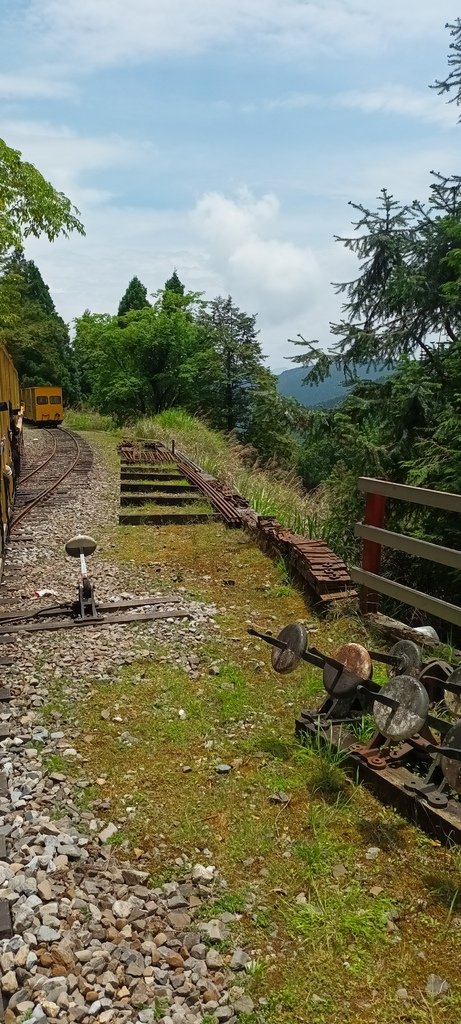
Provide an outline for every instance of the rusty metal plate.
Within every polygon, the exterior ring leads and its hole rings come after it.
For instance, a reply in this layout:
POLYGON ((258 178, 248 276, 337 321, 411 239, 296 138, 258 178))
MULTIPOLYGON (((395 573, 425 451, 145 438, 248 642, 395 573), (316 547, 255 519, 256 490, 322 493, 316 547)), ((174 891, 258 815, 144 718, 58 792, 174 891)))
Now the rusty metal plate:
POLYGON ((390 708, 375 698, 373 706, 373 714, 379 731, 386 737, 394 742, 400 742, 417 734, 425 723, 429 708, 429 696, 423 685, 410 675, 401 675, 393 678, 381 689, 382 696, 393 699, 399 705, 395 708, 390 708))
MULTIPOLYGON (((441 766, 444 776, 450 787, 455 792, 461 795, 461 761, 444 756, 441 756, 441 766)), ((444 747, 451 747, 458 750, 461 749, 461 722, 459 722, 451 728, 444 738, 443 743, 444 747)))
POLYGON ((308 634, 305 626, 301 623, 295 623, 287 626, 282 629, 277 638, 280 641, 287 644, 286 650, 280 650, 273 648, 271 655, 271 664, 275 671, 281 674, 289 673, 295 670, 300 663, 302 656, 306 650, 308 642, 308 634))
POLYGON ((450 674, 449 679, 450 684, 460 684, 460 694, 458 695, 448 690, 444 690, 444 701, 447 708, 456 718, 461 719, 461 666, 459 666, 450 674))
POLYGON ((354 643, 348 643, 341 646, 333 653, 333 657, 344 665, 347 670, 353 674, 365 680, 371 679, 373 665, 369 652, 361 645, 354 643))
POLYGON ((390 678, 398 676, 411 676, 417 678, 419 674, 421 666, 421 650, 413 641, 407 640, 400 640, 393 646, 389 652, 391 656, 399 659, 399 666, 389 666, 388 670, 388 674, 390 678))

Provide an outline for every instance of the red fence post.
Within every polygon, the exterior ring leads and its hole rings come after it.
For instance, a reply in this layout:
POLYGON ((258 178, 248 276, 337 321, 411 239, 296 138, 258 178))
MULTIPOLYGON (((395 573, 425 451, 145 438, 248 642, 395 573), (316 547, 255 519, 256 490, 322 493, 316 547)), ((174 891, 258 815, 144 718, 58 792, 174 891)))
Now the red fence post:
MULTIPOLYGON (((382 495, 367 493, 364 520, 364 524, 379 528, 384 528, 386 503, 386 498, 382 495)), ((382 545, 369 540, 364 540, 362 551, 362 569, 376 575, 380 574, 381 567, 382 545)), ((364 586, 361 592, 360 604, 361 610, 364 614, 378 611, 379 596, 364 586)))

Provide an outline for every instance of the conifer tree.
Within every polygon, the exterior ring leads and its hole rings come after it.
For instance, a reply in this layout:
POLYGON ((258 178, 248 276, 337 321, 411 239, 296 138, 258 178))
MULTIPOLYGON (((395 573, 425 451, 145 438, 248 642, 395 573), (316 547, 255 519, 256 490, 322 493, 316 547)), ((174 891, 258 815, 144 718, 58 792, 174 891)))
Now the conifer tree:
POLYGON ((79 399, 74 356, 70 343, 68 327, 56 311, 53 300, 38 268, 32 260, 26 260, 18 250, 7 262, 0 280, 0 330, 2 338, 13 357, 23 386, 58 385, 63 387, 65 401, 73 402, 79 399))
POLYGON ((182 296, 184 295, 185 288, 184 284, 180 280, 177 273, 176 268, 175 268, 172 275, 165 283, 164 290, 172 292, 182 296))
POLYGON ((202 324, 207 342, 211 344, 215 357, 210 369, 210 403, 216 425, 230 431, 237 429, 244 434, 251 411, 251 395, 259 380, 264 358, 258 338, 259 332, 256 328, 256 316, 244 313, 233 303, 232 296, 226 298, 217 297, 202 318, 202 324))
POLYGON ((142 283, 136 275, 131 280, 119 304, 118 311, 118 316, 122 316, 132 310, 136 310, 144 308, 150 305, 147 299, 147 289, 142 283))

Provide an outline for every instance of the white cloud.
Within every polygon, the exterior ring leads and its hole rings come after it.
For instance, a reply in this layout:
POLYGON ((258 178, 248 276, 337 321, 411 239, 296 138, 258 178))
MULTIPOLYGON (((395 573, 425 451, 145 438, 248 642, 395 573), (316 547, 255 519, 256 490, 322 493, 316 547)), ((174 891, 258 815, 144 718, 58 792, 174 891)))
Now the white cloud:
POLYGON ((291 314, 304 309, 313 298, 319 283, 319 267, 313 250, 307 246, 299 246, 281 236, 279 220, 279 204, 276 196, 270 193, 257 200, 248 190, 242 190, 235 199, 230 199, 218 193, 208 193, 199 200, 191 216, 191 220, 199 235, 207 244, 208 259, 221 277, 225 290, 234 293, 239 302, 264 310, 264 317, 276 324, 281 323, 291 314))
POLYGON ((36 165, 44 176, 50 179, 55 187, 67 193, 74 203, 106 202, 111 196, 110 191, 85 184, 82 180, 86 174, 103 169, 107 170, 119 166, 139 165, 140 161, 154 159, 156 155, 154 147, 147 143, 133 143, 129 140, 114 135, 104 137, 82 136, 66 127, 37 121, 0 119, 0 135, 6 139, 9 145, 21 151, 23 158, 36 165))
POLYGON ((18 73, 0 72, 0 98, 7 100, 41 99, 45 98, 56 99, 68 98, 74 95, 74 89, 67 81, 53 77, 39 74, 33 75, 18 73))
POLYGON ((329 51, 348 53, 379 50, 396 40, 411 39, 441 31, 444 21, 456 16, 455 0, 440 0, 437 5, 431 0, 388 0, 385 5, 379 0, 321 0, 168 0, 131 0, 128 10, 125 0, 35 0, 29 0, 29 14, 33 28, 41 34, 43 45, 74 59, 95 66, 123 61, 136 62, 158 54, 202 51, 212 46, 231 43, 239 36, 239 45, 251 48, 264 46, 277 51, 297 51, 303 59, 314 53, 329 51))
POLYGON ((428 89, 424 92, 414 91, 399 85, 387 85, 375 90, 366 91, 351 91, 338 94, 333 101, 336 105, 349 109, 358 110, 368 113, 381 113, 407 117, 449 127, 457 126, 459 113, 456 108, 443 102, 434 92, 428 89))
MULTIPOLYGON (((375 89, 365 90, 350 90, 330 95, 326 94, 298 92, 265 101, 258 107, 266 110, 288 110, 301 111, 315 108, 329 110, 345 109, 358 110, 367 114, 389 114, 443 126, 447 128, 456 128, 458 124, 459 112, 455 106, 443 102, 436 93, 428 88, 423 91, 412 90, 402 85, 389 83, 375 89)), ((258 106, 244 108, 257 110, 258 106)))

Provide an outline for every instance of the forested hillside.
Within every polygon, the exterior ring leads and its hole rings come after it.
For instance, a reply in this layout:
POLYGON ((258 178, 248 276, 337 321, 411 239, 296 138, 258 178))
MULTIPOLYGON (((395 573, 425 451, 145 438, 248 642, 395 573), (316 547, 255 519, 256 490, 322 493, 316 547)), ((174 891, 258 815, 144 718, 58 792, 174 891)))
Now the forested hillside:
MULTIPOLYGON (((309 385, 304 382, 310 367, 288 369, 279 374, 277 380, 277 387, 279 394, 295 400, 306 407, 333 407, 341 404, 347 396, 347 388, 351 386, 351 380, 347 378, 342 370, 332 366, 327 377, 323 380, 309 385)), ((360 380, 378 380, 389 376, 389 371, 384 365, 372 366, 366 364, 354 366, 354 375, 360 380)))

